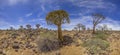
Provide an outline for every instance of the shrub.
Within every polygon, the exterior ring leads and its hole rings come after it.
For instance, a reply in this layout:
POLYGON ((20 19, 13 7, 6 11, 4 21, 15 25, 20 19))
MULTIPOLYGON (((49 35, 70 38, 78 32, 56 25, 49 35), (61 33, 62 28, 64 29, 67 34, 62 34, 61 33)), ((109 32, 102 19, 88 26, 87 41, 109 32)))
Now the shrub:
POLYGON ((12 48, 15 49, 19 49, 20 47, 19 48, 19 43, 18 42, 14 42, 12 48))
POLYGON ((37 43, 38 47, 38 50, 42 52, 47 52, 59 49, 59 42, 57 40, 53 40, 46 38, 43 38, 39 39, 37 43))
POLYGON ((64 41, 61 43, 64 45, 70 45, 73 41, 73 39, 71 37, 67 36, 63 36, 64 41))
POLYGON ((20 35, 16 33, 12 33, 11 36, 12 38, 16 38, 17 36, 21 36, 20 35))
POLYGON ((107 34, 106 34, 103 32, 98 32, 95 34, 95 38, 102 39, 102 40, 106 40, 108 38, 107 34))
POLYGON ((87 41, 84 43, 83 44, 84 47, 88 47, 87 48, 89 52, 89 53, 95 55, 93 54, 98 54, 102 51, 104 51, 109 47, 109 43, 106 41, 101 39, 95 38, 93 39, 91 39, 87 41))

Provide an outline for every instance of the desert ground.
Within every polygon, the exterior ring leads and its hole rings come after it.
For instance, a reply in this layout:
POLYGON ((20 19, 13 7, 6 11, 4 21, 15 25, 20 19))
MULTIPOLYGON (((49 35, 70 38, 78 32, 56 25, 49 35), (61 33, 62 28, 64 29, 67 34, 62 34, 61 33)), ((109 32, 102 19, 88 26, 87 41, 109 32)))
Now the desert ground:
MULTIPOLYGON (((59 47, 59 45, 57 41, 57 32, 56 30, 52 30, 42 29, 37 30, 33 29, 35 30, 0 30, 0 55, 92 55, 92 54, 91 52, 90 54, 89 51, 88 52, 89 48, 88 46, 88 48, 83 46, 83 44, 88 43, 86 42, 90 42, 87 40, 93 40, 91 39, 95 36, 92 33, 92 31, 87 31, 89 30, 84 31, 80 31, 80 32, 74 30, 70 31, 65 30, 63 31, 62 31, 64 38, 65 36, 65 41, 63 46, 61 47, 59 47)), ((108 49, 102 50, 97 50, 97 49, 94 51, 92 51, 97 53, 96 54, 97 55, 98 55, 99 52, 99 55, 120 55, 120 31, 106 31, 105 33, 107 36, 108 37, 104 40, 107 41, 109 43, 109 47, 106 48, 108 49)), ((90 43, 90 44, 94 44, 95 42, 94 43, 90 43)), ((93 55, 96 55, 95 54, 95 53, 93 53, 93 54, 93 55)), ((99 41, 98 42, 99 44, 99 41)))

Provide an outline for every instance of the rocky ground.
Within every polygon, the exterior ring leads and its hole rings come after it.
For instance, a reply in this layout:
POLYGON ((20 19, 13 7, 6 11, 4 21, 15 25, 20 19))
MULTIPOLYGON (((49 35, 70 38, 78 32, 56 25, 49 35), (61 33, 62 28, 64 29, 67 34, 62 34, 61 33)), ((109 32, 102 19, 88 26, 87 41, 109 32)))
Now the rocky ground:
MULTIPOLYGON (((90 31, 86 31, 78 33, 75 31, 63 31, 63 36, 68 36, 72 38, 70 39, 74 40, 69 44, 59 48, 55 48, 59 45, 53 43, 57 43, 55 39, 57 39, 57 35, 56 31, 47 31, 43 30, 45 31, 36 31, 38 32, 34 31, 29 32, 25 31, 22 32, 18 31, 0 31, 0 55, 89 55, 86 53, 87 49, 81 45, 85 42, 83 41, 85 41, 93 37, 93 36, 90 31), (47 43, 46 44, 50 42, 50 43, 52 42, 52 44, 50 44, 46 45, 50 48, 45 47, 47 46, 43 44, 47 43), (41 51, 41 49, 45 50, 46 51, 41 51), (46 38, 48 39, 44 40, 46 38), (55 45, 54 46, 54 47, 51 46, 55 45), (49 39, 50 39, 50 40, 46 40, 49 39), (55 41, 50 41, 53 40, 55 41), (45 41, 42 41, 43 40, 45 41)), ((109 50, 108 52, 109 54, 107 55, 119 55, 120 53, 120 32, 114 31, 110 31, 112 32, 108 32, 108 36, 109 36, 107 39, 107 40, 110 44, 109 50)), ((69 39, 69 40, 65 39, 68 41, 72 41, 69 39)))

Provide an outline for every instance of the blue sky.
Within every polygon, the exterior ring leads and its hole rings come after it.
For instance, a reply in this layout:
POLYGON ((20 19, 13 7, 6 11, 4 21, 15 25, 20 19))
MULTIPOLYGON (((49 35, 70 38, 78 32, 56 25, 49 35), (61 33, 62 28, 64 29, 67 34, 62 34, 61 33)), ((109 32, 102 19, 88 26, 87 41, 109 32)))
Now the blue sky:
POLYGON ((23 25, 25 27, 26 24, 31 24, 33 28, 35 28, 35 24, 41 24, 41 26, 47 28, 52 29, 56 29, 56 26, 47 25, 45 19, 46 14, 51 11, 56 10, 62 9, 68 12, 70 16, 71 23, 69 24, 64 24, 62 25, 63 29, 69 29, 69 30, 73 28, 76 24, 81 23, 87 26, 88 27, 92 28, 92 25, 91 18, 92 20, 91 13, 100 13, 106 16, 106 19, 100 24, 98 25, 102 25, 104 24, 108 25, 108 27, 112 28, 114 30, 120 30, 120 8, 119 4, 120 0, 0 0, 0 29, 6 29, 12 26, 12 27, 17 28, 19 28, 20 25, 23 25))

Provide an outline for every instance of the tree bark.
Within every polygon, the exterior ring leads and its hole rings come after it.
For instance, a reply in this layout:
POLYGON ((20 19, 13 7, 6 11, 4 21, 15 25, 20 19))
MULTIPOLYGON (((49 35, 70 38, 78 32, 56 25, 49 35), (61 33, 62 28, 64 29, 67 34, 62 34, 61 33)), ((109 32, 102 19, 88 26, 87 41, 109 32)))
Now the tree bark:
POLYGON ((95 24, 93 27, 93 34, 95 34, 95 24))
POLYGON ((61 25, 58 25, 58 37, 60 44, 62 43, 63 39, 62 34, 61 25))

